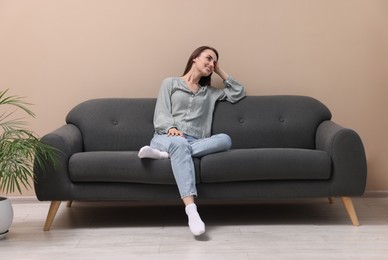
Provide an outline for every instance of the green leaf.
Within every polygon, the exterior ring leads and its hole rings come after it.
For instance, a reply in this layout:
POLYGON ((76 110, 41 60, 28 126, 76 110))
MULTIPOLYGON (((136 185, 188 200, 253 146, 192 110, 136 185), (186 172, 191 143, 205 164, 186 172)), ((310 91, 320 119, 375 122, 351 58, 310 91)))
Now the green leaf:
POLYGON ((39 138, 31 131, 26 128, 26 123, 20 119, 15 119, 11 118, 19 108, 33 118, 35 115, 28 107, 30 103, 24 101, 24 98, 16 96, 5 96, 8 90, 0 91, 0 108, 12 106, 17 109, 11 112, 0 111, 0 189, 6 193, 14 192, 16 190, 22 194, 22 187, 27 189, 31 188, 30 180, 34 178, 34 162, 39 167, 44 167, 51 163, 55 165, 57 158, 57 150, 50 146, 41 142, 39 138))

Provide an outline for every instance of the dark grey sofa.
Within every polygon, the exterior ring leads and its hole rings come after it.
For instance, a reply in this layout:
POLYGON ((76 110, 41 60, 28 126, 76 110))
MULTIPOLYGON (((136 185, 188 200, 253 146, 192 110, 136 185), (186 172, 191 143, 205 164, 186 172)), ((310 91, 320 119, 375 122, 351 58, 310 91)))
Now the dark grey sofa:
MULTIPOLYGON (((365 153, 361 139, 355 131, 343 127, 331 121, 331 113, 327 107, 317 100, 307 96, 249 96, 235 104, 220 102, 216 105, 212 129, 213 133, 226 133, 231 136, 233 144, 231 150, 194 159, 199 200, 247 200, 277 198, 341 197, 353 224, 359 224, 350 196, 361 196, 365 190, 367 170, 365 153)), ((89 100, 80 104, 72 109, 67 116, 65 125, 43 137, 43 141, 59 150, 59 162, 54 166, 49 166, 45 169, 35 168, 35 191, 39 201, 52 201, 44 229, 49 230, 61 201, 160 200, 179 200, 179 195, 172 172, 169 160, 139 159, 137 155, 139 149, 150 142, 154 132, 153 123, 153 116, 156 99, 148 98, 139 99, 119 98, 89 100)))

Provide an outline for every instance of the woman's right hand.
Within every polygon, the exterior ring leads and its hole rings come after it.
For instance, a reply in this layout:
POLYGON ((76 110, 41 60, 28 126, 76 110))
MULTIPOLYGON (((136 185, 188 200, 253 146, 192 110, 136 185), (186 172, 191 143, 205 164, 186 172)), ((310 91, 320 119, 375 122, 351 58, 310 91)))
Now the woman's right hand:
POLYGON ((175 128, 170 128, 168 131, 167 136, 179 136, 184 137, 183 133, 177 129, 175 128))

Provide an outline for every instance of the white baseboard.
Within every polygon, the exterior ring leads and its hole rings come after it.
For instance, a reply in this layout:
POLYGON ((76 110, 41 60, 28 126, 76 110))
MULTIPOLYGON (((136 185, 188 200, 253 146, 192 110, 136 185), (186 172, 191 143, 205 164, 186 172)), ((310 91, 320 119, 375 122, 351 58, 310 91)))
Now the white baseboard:
POLYGON ((388 196, 388 190, 380 190, 378 191, 366 191, 364 195, 363 196, 363 197, 374 198, 387 198, 388 196))
POLYGON ((29 196, 9 196, 8 199, 13 203, 21 203, 19 204, 28 203, 35 203, 39 202, 39 201, 36 196, 32 196, 33 195, 29 196))

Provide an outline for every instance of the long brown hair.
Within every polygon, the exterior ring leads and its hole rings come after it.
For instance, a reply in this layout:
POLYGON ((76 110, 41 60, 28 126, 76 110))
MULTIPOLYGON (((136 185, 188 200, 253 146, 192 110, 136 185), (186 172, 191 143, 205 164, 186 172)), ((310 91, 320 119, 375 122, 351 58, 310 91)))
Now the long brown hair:
MULTIPOLYGON (((208 49, 213 51, 216 55, 218 60, 219 57, 218 52, 217 50, 211 47, 207 46, 202 46, 193 51, 193 52, 189 58, 185 69, 183 75, 183 76, 187 74, 190 70, 194 62, 194 59, 200 56, 202 52, 208 49)), ((199 84, 202 86, 210 86, 211 84, 211 76, 213 74, 209 74, 211 75, 204 77, 201 77, 199 84)))

